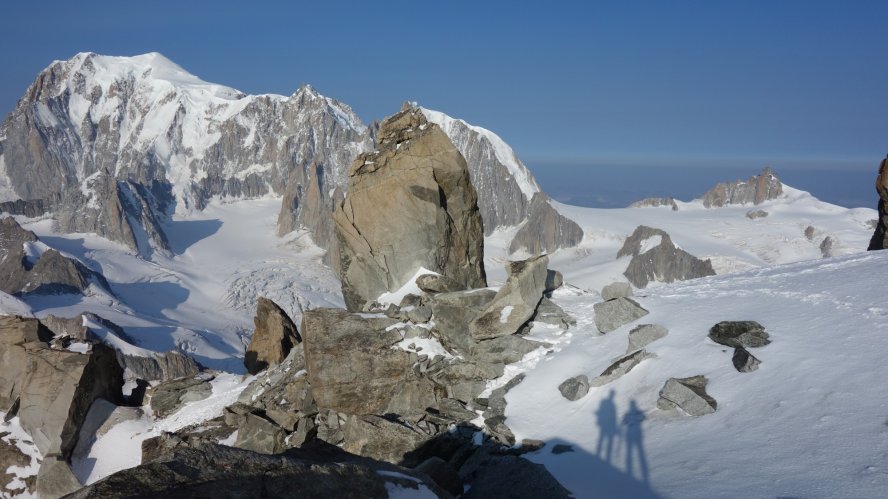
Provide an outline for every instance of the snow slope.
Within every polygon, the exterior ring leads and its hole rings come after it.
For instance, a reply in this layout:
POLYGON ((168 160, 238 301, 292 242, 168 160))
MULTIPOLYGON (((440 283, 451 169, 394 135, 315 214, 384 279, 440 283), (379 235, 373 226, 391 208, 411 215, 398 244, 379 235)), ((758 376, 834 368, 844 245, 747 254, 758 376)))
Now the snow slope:
MULTIPOLYGON (((585 208, 555 203, 556 209, 582 226, 585 236, 580 245, 550 255, 550 267, 562 271, 570 284, 589 290, 598 290, 610 282, 627 280, 622 275, 630 259, 616 260, 616 254, 626 238, 641 224, 665 230, 677 246, 702 259, 710 258, 718 275, 753 268, 822 258, 820 245, 828 235, 834 240, 833 255, 838 256, 865 251, 872 233, 869 221, 877 218, 877 211, 866 208, 849 209, 823 202, 803 191, 784 186, 785 196, 753 207, 768 212, 769 216, 752 220, 745 216, 754 205, 739 205, 708 209, 699 201, 678 202, 680 209, 674 212, 668 207, 608 209, 585 208), (805 231, 809 225, 815 228, 813 239, 806 238, 805 231)), ((502 262, 510 257, 507 250, 512 233, 504 231, 487 238, 485 247, 486 269, 495 282, 503 280, 502 262)), ((524 255, 511 255, 516 258, 524 255)))
POLYGON ((547 440, 547 447, 526 457, 543 464, 578 497, 884 497, 888 489, 888 400, 881 382, 888 374, 883 352, 888 351, 888 305, 879 289, 885 285, 888 252, 877 252, 774 267, 656 287, 638 299, 651 313, 637 323, 657 323, 669 328, 669 335, 646 348, 657 355, 615 382, 592 390, 586 397, 571 403, 559 395, 558 384, 577 373, 594 377, 626 352, 628 325, 601 337, 592 323, 594 296, 566 291, 556 292, 556 301, 578 318, 579 325, 561 338, 553 352, 528 373, 526 379, 507 395, 507 423, 518 437, 547 440), (772 344, 752 351, 763 362, 755 373, 738 373, 731 364, 732 351, 706 338, 710 326, 724 320, 758 320, 771 334, 772 344), (659 390, 668 377, 685 377, 701 374, 709 378, 708 393, 718 401, 718 412, 697 418, 665 413, 655 408, 659 390), (608 461, 605 448, 598 452, 599 427, 596 413, 613 390, 615 396, 619 429, 615 450, 608 461), (641 436, 635 442, 631 473, 627 468, 626 425, 619 422, 634 403, 644 415, 634 414, 641 436), (639 447, 648 462, 649 480, 645 484, 637 455, 639 447), (572 445, 575 451, 555 455, 550 450, 557 443, 572 445))
POLYGON ((50 314, 68 317, 86 311, 93 312, 119 325, 144 348, 161 352, 176 348, 186 351, 207 367, 243 373, 242 355, 253 329, 253 318, 257 296, 266 296, 280 305, 298 324, 303 308, 326 306, 343 306, 338 280, 333 271, 320 263, 323 252, 315 246, 307 235, 295 232, 282 239, 275 236, 279 199, 266 198, 225 204, 213 203, 205 211, 176 216, 166 228, 174 253, 171 257, 155 252, 152 262, 139 258, 122 246, 91 234, 60 234, 53 232, 51 220, 29 221, 19 219, 46 243, 76 257, 104 274, 117 298, 107 296, 49 295, 25 297, 24 303, 12 297, 0 298, 1 311, 13 313, 24 305, 40 318, 50 314))

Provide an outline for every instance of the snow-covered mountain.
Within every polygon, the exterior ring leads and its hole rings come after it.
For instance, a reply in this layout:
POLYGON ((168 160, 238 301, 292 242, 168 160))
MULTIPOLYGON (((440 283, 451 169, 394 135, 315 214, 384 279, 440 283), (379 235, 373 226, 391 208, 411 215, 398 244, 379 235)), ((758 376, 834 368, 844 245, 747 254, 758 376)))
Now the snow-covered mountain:
MULTIPOLYGON (((292 95, 248 95, 231 88, 201 80, 158 53, 118 58, 83 52, 66 61, 57 61, 41 72, 0 128, 0 211, 33 217, 52 212, 62 232, 93 232, 126 245, 149 258, 154 249, 169 250, 165 226, 171 215, 203 209, 211 199, 250 199, 269 195, 282 198, 277 231, 282 235, 302 227, 309 231, 316 244, 325 249, 331 246, 331 212, 345 194, 347 169, 356 156, 373 145, 374 134, 347 105, 322 95, 306 84, 292 95)), ((536 252, 572 246, 583 236, 578 226, 556 213, 531 174, 501 137, 436 111, 425 111, 430 120, 441 126, 467 159, 481 202, 486 233, 547 216, 566 228, 547 235, 528 230, 521 244, 536 252), (545 199, 532 204, 534 195, 545 199)))
MULTIPOLYGON (((18 212, 34 215, 38 204, 56 214, 62 231, 97 233, 146 253, 146 244, 167 249, 162 222, 171 214, 204 208, 210 198, 255 198, 270 194, 288 197, 280 216, 282 228, 300 225, 313 229, 324 222, 305 218, 306 204, 316 212, 331 209, 352 158, 371 144, 370 132, 348 106, 323 96, 307 85, 290 96, 245 94, 231 88, 202 81, 156 52, 133 57, 111 57, 82 52, 68 61, 56 61, 41 73, 0 128, 0 201, 25 200, 18 212), (313 197, 306 194, 313 189, 321 194, 313 197)), ((7 202, 5 209, 14 212, 16 207, 7 202)))

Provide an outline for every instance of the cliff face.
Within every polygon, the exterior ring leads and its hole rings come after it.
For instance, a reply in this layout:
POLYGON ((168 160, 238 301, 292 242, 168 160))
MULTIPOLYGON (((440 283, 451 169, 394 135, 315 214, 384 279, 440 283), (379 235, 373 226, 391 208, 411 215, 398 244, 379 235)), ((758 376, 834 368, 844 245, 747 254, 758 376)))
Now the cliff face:
POLYGON ((869 245, 868 250, 878 250, 888 248, 888 156, 880 163, 879 172, 875 184, 876 190, 879 195, 878 208, 879 217, 875 231, 869 245))

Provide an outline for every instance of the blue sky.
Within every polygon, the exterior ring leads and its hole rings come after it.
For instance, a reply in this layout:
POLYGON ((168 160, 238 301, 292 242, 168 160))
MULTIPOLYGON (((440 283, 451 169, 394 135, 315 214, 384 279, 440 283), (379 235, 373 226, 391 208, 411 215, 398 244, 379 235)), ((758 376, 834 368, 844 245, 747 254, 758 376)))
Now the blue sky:
POLYGON ((5 42, 0 45, 0 112, 7 113, 43 66, 83 50, 125 56, 157 50, 205 80, 222 83, 250 93, 291 93, 302 83, 310 83, 323 93, 348 103, 368 122, 395 112, 403 100, 412 100, 493 130, 505 138, 529 164, 646 165, 750 168, 751 173, 767 163, 779 168, 873 169, 888 151, 888 27, 888 1, 750 1, 418 2, 407 2, 194 2, 6 2, 0 25, 5 42))

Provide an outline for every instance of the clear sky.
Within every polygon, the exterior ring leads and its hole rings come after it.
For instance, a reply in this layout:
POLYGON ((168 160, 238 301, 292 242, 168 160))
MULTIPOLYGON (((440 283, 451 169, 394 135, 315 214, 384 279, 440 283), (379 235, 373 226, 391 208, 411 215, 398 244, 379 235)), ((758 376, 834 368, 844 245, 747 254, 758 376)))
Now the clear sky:
POLYGON ((470 1, 284 2, 168 1, 135 2, 119 1, 6 2, 0 19, 1 45, 0 112, 7 113, 39 71, 55 59, 65 59, 83 50, 118 56, 159 51, 197 76, 251 93, 292 93, 302 82, 351 105, 366 122, 395 112, 406 99, 496 131, 530 164, 616 164, 744 167, 757 171, 762 165, 874 169, 888 149, 888 1, 592 1, 570 2, 470 1))

